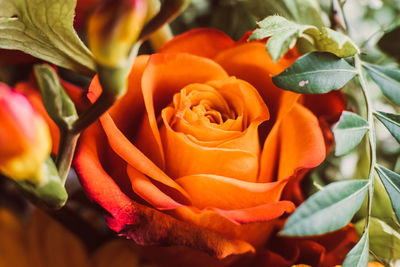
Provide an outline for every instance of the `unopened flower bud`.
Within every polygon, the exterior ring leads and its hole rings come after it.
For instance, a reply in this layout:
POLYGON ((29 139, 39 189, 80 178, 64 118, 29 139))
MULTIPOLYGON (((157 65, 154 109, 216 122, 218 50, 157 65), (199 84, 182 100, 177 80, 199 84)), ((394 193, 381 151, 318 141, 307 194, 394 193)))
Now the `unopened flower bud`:
POLYGON ((89 45, 95 60, 101 65, 109 67, 120 67, 129 57, 130 52, 135 44, 145 22, 147 14, 147 0, 104 0, 98 7, 91 17, 89 21, 88 35, 89 45))
POLYGON ((33 107, 24 95, 13 91, 4 84, 0 83, 0 172, 9 177, 16 180, 27 180, 35 184, 40 183, 44 177, 42 169, 45 161, 49 156, 51 148, 51 139, 48 126, 42 117, 34 111, 33 107))

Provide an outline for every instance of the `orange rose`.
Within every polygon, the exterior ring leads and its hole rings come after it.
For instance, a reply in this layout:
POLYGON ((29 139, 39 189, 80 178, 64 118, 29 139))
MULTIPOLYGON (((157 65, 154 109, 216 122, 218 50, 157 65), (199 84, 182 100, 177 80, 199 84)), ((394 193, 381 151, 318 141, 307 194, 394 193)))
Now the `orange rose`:
MULTIPOLYGON (((317 117, 298 100, 300 95, 277 88, 271 81, 271 76, 280 73, 296 59, 296 51, 291 51, 277 63, 273 62, 265 50, 265 44, 260 42, 233 41, 223 33, 209 29, 197 29, 176 37, 168 43, 156 54, 149 56, 138 56, 128 79, 128 93, 83 134, 75 162, 75 166, 85 188, 92 199, 97 202, 109 213, 108 222, 112 229, 142 244, 181 245, 199 249, 221 259, 233 254, 241 254, 254 251, 265 244, 276 224, 275 219, 294 210, 295 206, 291 201, 281 199, 282 192, 288 182, 304 174, 307 169, 317 166, 324 160, 326 153, 325 141, 317 117)), ((88 96, 92 103, 101 92, 98 80, 94 79, 90 87, 88 96)), ((334 94, 325 96, 328 105, 337 100, 334 94)), ((321 115, 338 116, 336 108, 321 115)), ((339 110, 343 109, 343 104, 340 100, 339 110)), ((287 200, 292 197, 289 189, 287 200)))

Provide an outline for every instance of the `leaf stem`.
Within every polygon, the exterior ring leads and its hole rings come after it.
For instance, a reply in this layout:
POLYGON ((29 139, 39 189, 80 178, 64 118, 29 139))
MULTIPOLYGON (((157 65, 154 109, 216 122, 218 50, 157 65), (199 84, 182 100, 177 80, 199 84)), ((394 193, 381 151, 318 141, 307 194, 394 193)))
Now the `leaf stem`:
POLYGON ((368 181, 369 179, 369 184, 368 205, 367 203, 368 213, 366 219, 366 223, 363 231, 367 231, 369 226, 371 214, 372 207, 372 203, 374 187, 374 170, 376 163, 376 139, 374 126, 372 102, 368 93, 367 89, 367 85, 365 79, 361 61, 357 54, 355 57, 355 65, 358 72, 360 84, 365 101, 366 105, 367 119, 369 126, 368 137, 370 152, 370 165, 368 181))
POLYGON ((72 162, 78 140, 82 131, 88 127, 94 122, 106 111, 113 105, 117 98, 112 94, 107 93, 103 92, 95 103, 89 107, 89 109, 80 116, 74 123, 71 127, 65 127, 64 129, 60 129, 60 138, 58 151, 57 153, 56 164, 61 181, 63 185, 65 185, 72 162))
POLYGON ((90 106, 79 118, 73 125, 71 131, 72 134, 78 134, 88 127, 93 123, 105 112, 110 108, 117 99, 118 98, 114 95, 103 91, 95 103, 90 106))
POLYGON ((61 181, 64 186, 67 178, 74 154, 76 146, 80 133, 74 133, 68 129, 66 130, 60 130, 60 141, 56 160, 56 164, 61 181))
POLYGON ((73 124, 71 128, 64 129, 60 129, 60 140, 59 147, 56 160, 56 164, 59 174, 62 183, 65 184, 72 162, 77 142, 82 131, 88 127, 94 122, 106 111, 111 107, 116 100, 116 98, 114 95, 103 92, 95 103, 89 107, 89 109, 81 115, 77 121, 73 124))

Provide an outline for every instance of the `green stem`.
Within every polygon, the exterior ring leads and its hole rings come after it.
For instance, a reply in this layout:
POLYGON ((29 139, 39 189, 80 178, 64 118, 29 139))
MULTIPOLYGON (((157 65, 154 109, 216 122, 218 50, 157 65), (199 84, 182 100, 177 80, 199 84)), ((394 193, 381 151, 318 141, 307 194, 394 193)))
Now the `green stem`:
POLYGON ((110 94, 106 92, 103 91, 103 92, 94 104, 91 105, 79 118, 73 125, 71 131, 74 134, 78 134, 88 127, 93 123, 105 112, 110 108, 117 99, 117 98, 114 94, 110 94))
POLYGON ((88 127, 93 123, 106 111, 113 105, 117 98, 112 94, 107 93, 103 92, 95 103, 88 108, 88 110, 81 115, 78 120, 77 119, 71 128, 65 129, 60 129, 60 140, 59 147, 56 160, 56 164, 59 174, 62 183, 65 184, 72 162, 75 151, 76 146, 81 132, 88 127))
POLYGON ((62 183, 65 184, 67 178, 74 154, 76 146, 80 133, 74 133, 69 130, 60 130, 60 140, 59 147, 56 160, 56 164, 60 178, 62 183))
POLYGON ((372 102, 368 93, 367 89, 367 85, 365 80, 361 60, 357 54, 355 57, 355 65, 357 69, 360 83, 366 105, 367 116, 367 120, 369 125, 368 137, 370 152, 370 161, 369 178, 368 176, 369 184, 368 205, 367 203, 368 213, 366 219, 365 230, 368 230, 371 215, 373 194, 374 188, 374 170, 376 163, 376 141, 373 116, 373 111, 372 102))
POLYGON ((71 128, 60 129, 60 140, 59 147, 56 160, 56 164, 59 174, 62 183, 65 184, 72 162, 77 142, 82 131, 84 130, 97 120, 101 115, 109 109, 118 98, 114 93, 107 92, 103 92, 94 104, 89 107, 74 123, 71 128))

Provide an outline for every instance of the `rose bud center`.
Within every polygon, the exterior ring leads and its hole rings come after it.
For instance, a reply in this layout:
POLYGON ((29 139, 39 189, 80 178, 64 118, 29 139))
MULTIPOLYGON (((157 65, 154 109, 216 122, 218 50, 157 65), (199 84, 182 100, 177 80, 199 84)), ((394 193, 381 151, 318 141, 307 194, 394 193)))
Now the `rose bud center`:
POLYGON ((177 178, 187 175, 200 174, 215 174, 245 180, 255 180, 257 176, 260 147, 257 128, 260 124, 269 118, 268 108, 254 87, 245 81, 231 77, 224 80, 212 81, 202 84, 195 83, 187 85, 174 95, 170 105, 164 108, 159 119, 161 137, 164 148, 167 173, 172 177, 177 178))

